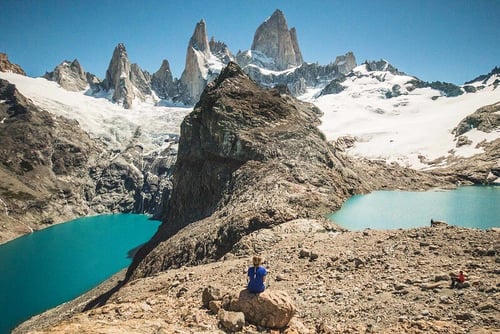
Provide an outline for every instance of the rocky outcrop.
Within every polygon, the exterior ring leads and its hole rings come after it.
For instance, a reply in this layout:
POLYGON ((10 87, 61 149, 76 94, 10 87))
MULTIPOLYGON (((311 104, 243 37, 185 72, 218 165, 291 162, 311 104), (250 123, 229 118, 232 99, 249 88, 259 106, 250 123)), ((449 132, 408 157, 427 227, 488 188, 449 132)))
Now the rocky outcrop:
POLYGON ((26 74, 22 68, 17 64, 12 63, 10 62, 6 53, 1 53, 0 51, 0 71, 3 72, 10 72, 19 74, 23 75, 27 75, 26 74))
POLYGON ((138 92, 137 96, 142 100, 144 100, 146 96, 151 95, 152 91, 151 90, 151 76, 148 72, 141 69, 138 64, 134 63, 131 65, 130 80, 132 84, 138 92))
POLYGON ((106 73, 105 79, 102 85, 104 90, 108 91, 113 90, 112 101, 122 103, 123 107, 127 109, 131 108, 134 99, 144 100, 146 96, 151 94, 150 82, 151 80, 149 73, 142 71, 137 64, 130 64, 124 44, 120 43, 114 50, 113 55, 106 73))
POLYGON ((464 83, 464 85, 469 85, 475 83, 480 83, 479 87, 477 88, 484 88, 484 86, 488 85, 488 84, 491 80, 495 88, 500 84, 500 67, 496 66, 495 66, 488 74, 479 76, 474 79, 464 83))
POLYGON ((341 55, 336 57, 334 63, 337 67, 338 72, 344 75, 348 73, 357 66, 356 59, 353 53, 354 52, 348 52, 344 55, 341 55))
POLYGON ((273 68, 267 68, 280 71, 296 66, 301 65, 303 61, 302 56, 297 39, 297 34, 295 28, 289 29, 285 18, 283 12, 277 9, 270 18, 260 25, 256 30, 251 48, 252 51, 256 51, 273 60, 273 68))
POLYGON ((386 60, 380 60, 378 61, 367 61, 364 63, 368 71, 380 71, 389 72, 395 75, 407 75, 403 72, 401 72, 386 60))
POLYGON ((88 76, 83 69, 77 59, 76 59, 71 62, 69 61, 64 61, 60 64, 51 72, 46 72, 43 77, 48 80, 57 82, 60 86, 70 91, 82 91, 88 88, 89 84, 87 80, 88 78, 93 80, 92 75, 88 76))
POLYGON ((463 119, 453 131, 456 137, 460 136, 464 134, 473 129, 488 133, 494 131, 500 127, 500 102, 480 108, 472 114, 463 119))
MULTIPOLYGON (((333 187, 334 178, 340 177, 340 171, 335 168, 338 162, 315 126, 319 121, 314 107, 274 91, 263 90, 254 82, 234 63, 230 63, 215 82, 208 86, 194 110, 181 124, 181 137, 173 189, 164 218, 165 223, 149 245, 143 249, 132 267, 141 266, 132 274, 140 276, 162 270, 185 261, 194 262, 221 256, 243 235, 256 228, 276 224, 298 216, 319 214, 318 207, 339 205, 341 198, 347 194, 347 189, 338 189, 329 195, 317 193, 319 201, 309 207, 311 193, 306 192, 310 183, 320 175, 324 175, 324 188, 333 187), (191 240, 204 246, 170 252, 170 247, 178 247, 178 242, 168 238, 190 223, 197 222, 196 227, 200 229, 208 228, 218 233, 196 233, 198 240, 191 240), (283 192, 294 192, 294 206, 289 206, 283 192), (257 196, 251 202, 241 203, 242 196, 257 196), (227 209, 236 206, 240 207, 239 213, 228 213, 227 209), (267 189, 265 198, 258 197, 261 189, 267 189), (277 187, 274 180, 284 180, 282 185, 277 187), (295 182, 304 183, 295 187, 295 182), (146 252, 152 252, 144 259, 146 252), (169 253, 169 259, 162 255, 169 253)), ((178 232, 175 237, 184 238, 178 232)))
POLYGON ((180 79, 181 87, 185 90, 183 95, 185 95, 184 101, 190 104, 194 104, 199 97, 207 82, 205 70, 207 69, 207 62, 211 55, 206 30, 206 26, 204 20, 201 20, 196 26, 193 34, 189 42, 187 50, 185 68, 180 79))
POLYGON ((165 58, 162 63, 158 71, 153 74, 151 78, 151 87, 155 92, 161 99, 167 99, 175 97, 177 94, 176 84, 175 86, 169 63, 165 58))

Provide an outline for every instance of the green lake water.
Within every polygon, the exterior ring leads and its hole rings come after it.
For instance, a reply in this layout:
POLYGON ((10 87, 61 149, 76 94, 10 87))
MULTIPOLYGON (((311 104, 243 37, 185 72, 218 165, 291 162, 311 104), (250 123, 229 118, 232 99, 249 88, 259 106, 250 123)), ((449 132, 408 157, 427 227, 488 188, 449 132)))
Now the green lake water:
POLYGON ((410 228, 426 226, 430 226, 431 219, 445 221, 449 224, 463 227, 485 229, 496 227, 500 227, 500 186, 462 186, 455 190, 438 190, 422 192, 390 191, 378 191, 364 195, 356 195, 347 200, 339 211, 329 216, 331 220, 348 229, 354 231, 368 228, 375 229, 387 229, 410 228))
POLYGON ((150 239, 156 231, 161 222, 148 219, 146 215, 116 214, 81 218, 27 235, 0 246, 0 334, 9 333, 16 325, 34 315, 79 296, 127 266, 131 263, 130 252, 150 239))

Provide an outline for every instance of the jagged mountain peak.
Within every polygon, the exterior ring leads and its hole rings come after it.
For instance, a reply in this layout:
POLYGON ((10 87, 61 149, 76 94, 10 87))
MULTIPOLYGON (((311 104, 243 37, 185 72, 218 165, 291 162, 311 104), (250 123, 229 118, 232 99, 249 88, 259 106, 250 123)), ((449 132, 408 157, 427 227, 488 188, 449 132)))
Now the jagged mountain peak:
POLYGON ((60 63, 52 72, 46 72, 43 76, 45 79, 56 82, 62 87, 67 90, 72 91, 81 91, 86 90, 90 83, 87 75, 83 68, 77 59, 72 60, 74 61, 65 60, 60 63))
POLYGON ((194 32, 191 38, 189 43, 188 48, 194 48, 194 49, 205 53, 208 55, 210 52, 210 48, 208 40, 208 37, 206 29, 206 24, 204 20, 202 19, 196 24, 194 32))
POLYGON ((176 94, 176 90, 172 74, 168 60, 164 59, 159 69, 152 75, 151 80, 151 87, 161 99, 166 99, 172 97, 176 94))
POLYGON ((289 30, 285 17, 282 11, 278 9, 269 18, 258 27, 255 33, 251 49, 253 51, 257 51, 270 58, 274 61, 274 68, 268 68, 274 70, 282 70, 302 64, 303 60, 298 43, 296 30, 293 28, 289 30))

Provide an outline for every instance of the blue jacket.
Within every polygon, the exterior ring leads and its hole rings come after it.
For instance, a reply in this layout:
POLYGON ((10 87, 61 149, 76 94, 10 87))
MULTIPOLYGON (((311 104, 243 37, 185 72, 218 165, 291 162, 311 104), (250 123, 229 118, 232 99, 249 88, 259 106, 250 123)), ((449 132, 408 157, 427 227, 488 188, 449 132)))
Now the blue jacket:
POLYGON ((265 268, 260 266, 256 268, 252 266, 248 268, 248 272, 249 280, 247 288, 252 293, 257 293, 261 292, 265 290, 264 280, 264 276, 268 274, 265 268))

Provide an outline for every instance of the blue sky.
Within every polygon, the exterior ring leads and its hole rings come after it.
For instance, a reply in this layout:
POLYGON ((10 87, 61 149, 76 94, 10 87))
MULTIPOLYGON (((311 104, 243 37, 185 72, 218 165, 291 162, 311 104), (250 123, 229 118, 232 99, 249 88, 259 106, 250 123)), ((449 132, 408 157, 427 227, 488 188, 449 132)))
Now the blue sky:
POLYGON ((283 10, 289 27, 296 27, 299 44, 305 61, 328 65, 338 55, 353 51, 359 64, 366 60, 386 59, 400 70, 428 81, 444 81, 459 84, 488 72, 495 66, 500 65, 500 0, 310 0, 304 1, 242 0, 178 1, 156 0, 127 1, 120 0, 0 0, 0 51, 8 54, 10 60, 21 65, 30 76, 41 76, 64 60, 78 59, 85 70, 103 78, 115 46, 121 42, 125 44, 131 62, 152 73, 159 69, 163 58, 169 61, 174 77, 180 77, 184 68, 187 44, 198 21, 205 20, 209 37, 225 42, 233 53, 250 48, 256 28, 277 9, 283 10))

